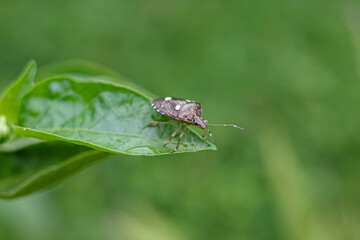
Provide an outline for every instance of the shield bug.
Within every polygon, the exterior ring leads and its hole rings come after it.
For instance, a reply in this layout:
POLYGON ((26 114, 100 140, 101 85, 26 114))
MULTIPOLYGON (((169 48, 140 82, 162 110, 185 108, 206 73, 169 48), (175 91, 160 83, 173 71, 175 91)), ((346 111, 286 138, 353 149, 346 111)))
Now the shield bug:
MULTIPOLYGON (((202 118, 202 108, 201 104, 192 101, 179 98, 167 97, 155 99, 151 103, 152 107, 158 112, 166 116, 179 122, 179 126, 172 134, 168 142, 164 144, 164 147, 167 146, 180 130, 184 122, 185 126, 181 132, 176 146, 174 150, 170 153, 173 153, 178 150, 181 140, 181 139, 185 133, 188 126, 191 125, 204 129, 203 138, 206 139, 205 133, 208 131, 212 142, 213 142, 213 138, 211 133, 207 126, 229 126, 237 128, 242 130, 244 129, 236 125, 230 124, 209 124, 208 121, 202 118)), ((168 124, 171 122, 164 122, 152 121, 151 124, 155 126, 161 124, 168 124)))

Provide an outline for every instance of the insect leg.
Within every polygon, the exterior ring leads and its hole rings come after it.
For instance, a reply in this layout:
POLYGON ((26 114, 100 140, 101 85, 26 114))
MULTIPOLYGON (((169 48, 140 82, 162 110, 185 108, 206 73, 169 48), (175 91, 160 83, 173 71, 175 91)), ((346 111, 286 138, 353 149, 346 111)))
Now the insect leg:
POLYGON ((180 129, 181 129, 182 124, 180 121, 180 124, 178 128, 174 131, 169 140, 166 144, 163 145, 163 147, 167 146, 171 141, 173 137, 177 134, 180 129))
POLYGON ((206 135, 205 137, 206 131, 206 130, 205 128, 202 136, 205 140, 207 140, 206 135))
POLYGON ((177 145, 173 151, 170 153, 172 154, 176 151, 178 150, 181 140, 188 126, 189 125, 186 125, 181 133, 180 132, 179 139, 177 145))
POLYGON ((211 142, 213 142, 213 136, 209 129, 206 130, 208 131, 210 136, 211 142))
POLYGON ((151 124, 155 126, 161 124, 170 124, 170 122, 161 122, 155 121, 151 121, 151 124))
POLYGON ((209 129, 206 129, 205 128, 202 136, 206 141, 207 139, 205 135, 206 134, 206 130, 208 131, 210 136, 211 142, 213 142, 213 138, 212 134, 209 129))

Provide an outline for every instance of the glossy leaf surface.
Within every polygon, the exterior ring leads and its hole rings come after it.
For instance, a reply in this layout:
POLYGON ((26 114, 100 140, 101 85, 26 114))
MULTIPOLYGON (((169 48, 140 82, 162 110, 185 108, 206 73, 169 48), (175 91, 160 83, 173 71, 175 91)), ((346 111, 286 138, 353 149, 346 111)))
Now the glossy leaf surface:
MULTIPOLYGON (((73 143, 112 153, 120 153, 132 155, 156 155, 169 154, 176 145, 176 139, 166 147, 162 147, 168 140, 172 132, 177 128, 177 124, 162 125, 153 127, 149 125, 151 121, 164 120, 163 116, 155 111, 150 104, 150 99, 141 93, 124 86, 106 81, 81 79, 76 79, 69 77, 60 77, 47 80, 38 84, 24 97, 20 108, 19 127, 14 127, 14 132, 20 136, 36 138, 46 140, 59 140, 73 143)), ((193 131, 188 130, 184 137, 177 153, 186 152, 193 152, 203 150, 214 150, 216 146, 204 140, 193 131)))
POLYGON ((34 145, 17 152, 0 153, 0 198, 13 198, 29 194, 43 189, 53 185, 87 167, 104 159, 108 155, 107 153, 89 149, 85 147, 59 142, 47 142, 34 145))

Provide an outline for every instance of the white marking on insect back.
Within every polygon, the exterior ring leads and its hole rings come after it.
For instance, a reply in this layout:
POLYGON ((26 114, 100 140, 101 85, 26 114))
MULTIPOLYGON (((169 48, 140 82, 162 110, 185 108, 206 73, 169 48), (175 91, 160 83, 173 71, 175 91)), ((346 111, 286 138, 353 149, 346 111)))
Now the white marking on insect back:
POLYGON ((170 97, 167 97, 166 96, 165 101, 169 101, 173 98, 170 97))
POLYGON ((176 109, 177 111, 182 107, 180 105, 176 105, 175 107, 175 111, 176 109))

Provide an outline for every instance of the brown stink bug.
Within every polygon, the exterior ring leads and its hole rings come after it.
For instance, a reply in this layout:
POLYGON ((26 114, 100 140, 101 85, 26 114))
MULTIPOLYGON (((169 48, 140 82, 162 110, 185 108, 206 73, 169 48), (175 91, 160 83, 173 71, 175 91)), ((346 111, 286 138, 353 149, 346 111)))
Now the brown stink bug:
MULTIPOLYGON (((204 129, 203 138, 206 139, 205 134, 207 129, 209 133, 212 143, 213 139, 211 132, 207 128, 208 125, 215 126, 230 126, 238 128, 242 130, 244 129, 240 127, 232 124, 209 124, 208 121, 202 118, 202 105, 193 101, 183 99, 170 97, 154 99, 151 103, 152 107, 158 112, 172 119, 176 120, 181 123, 179 126, 171 136, 169 140, 164 146, 168 145, 181 128, 183 122, 186 125, 180 134, 178 142, 176 148, 170 153, 173 153, 179 148, 180 142, 188 126, 191 125, 204 129)), ((164 122, 152 121, 151 124, 154 125, 164 124, 168 124, 171 122, 164 122)))

